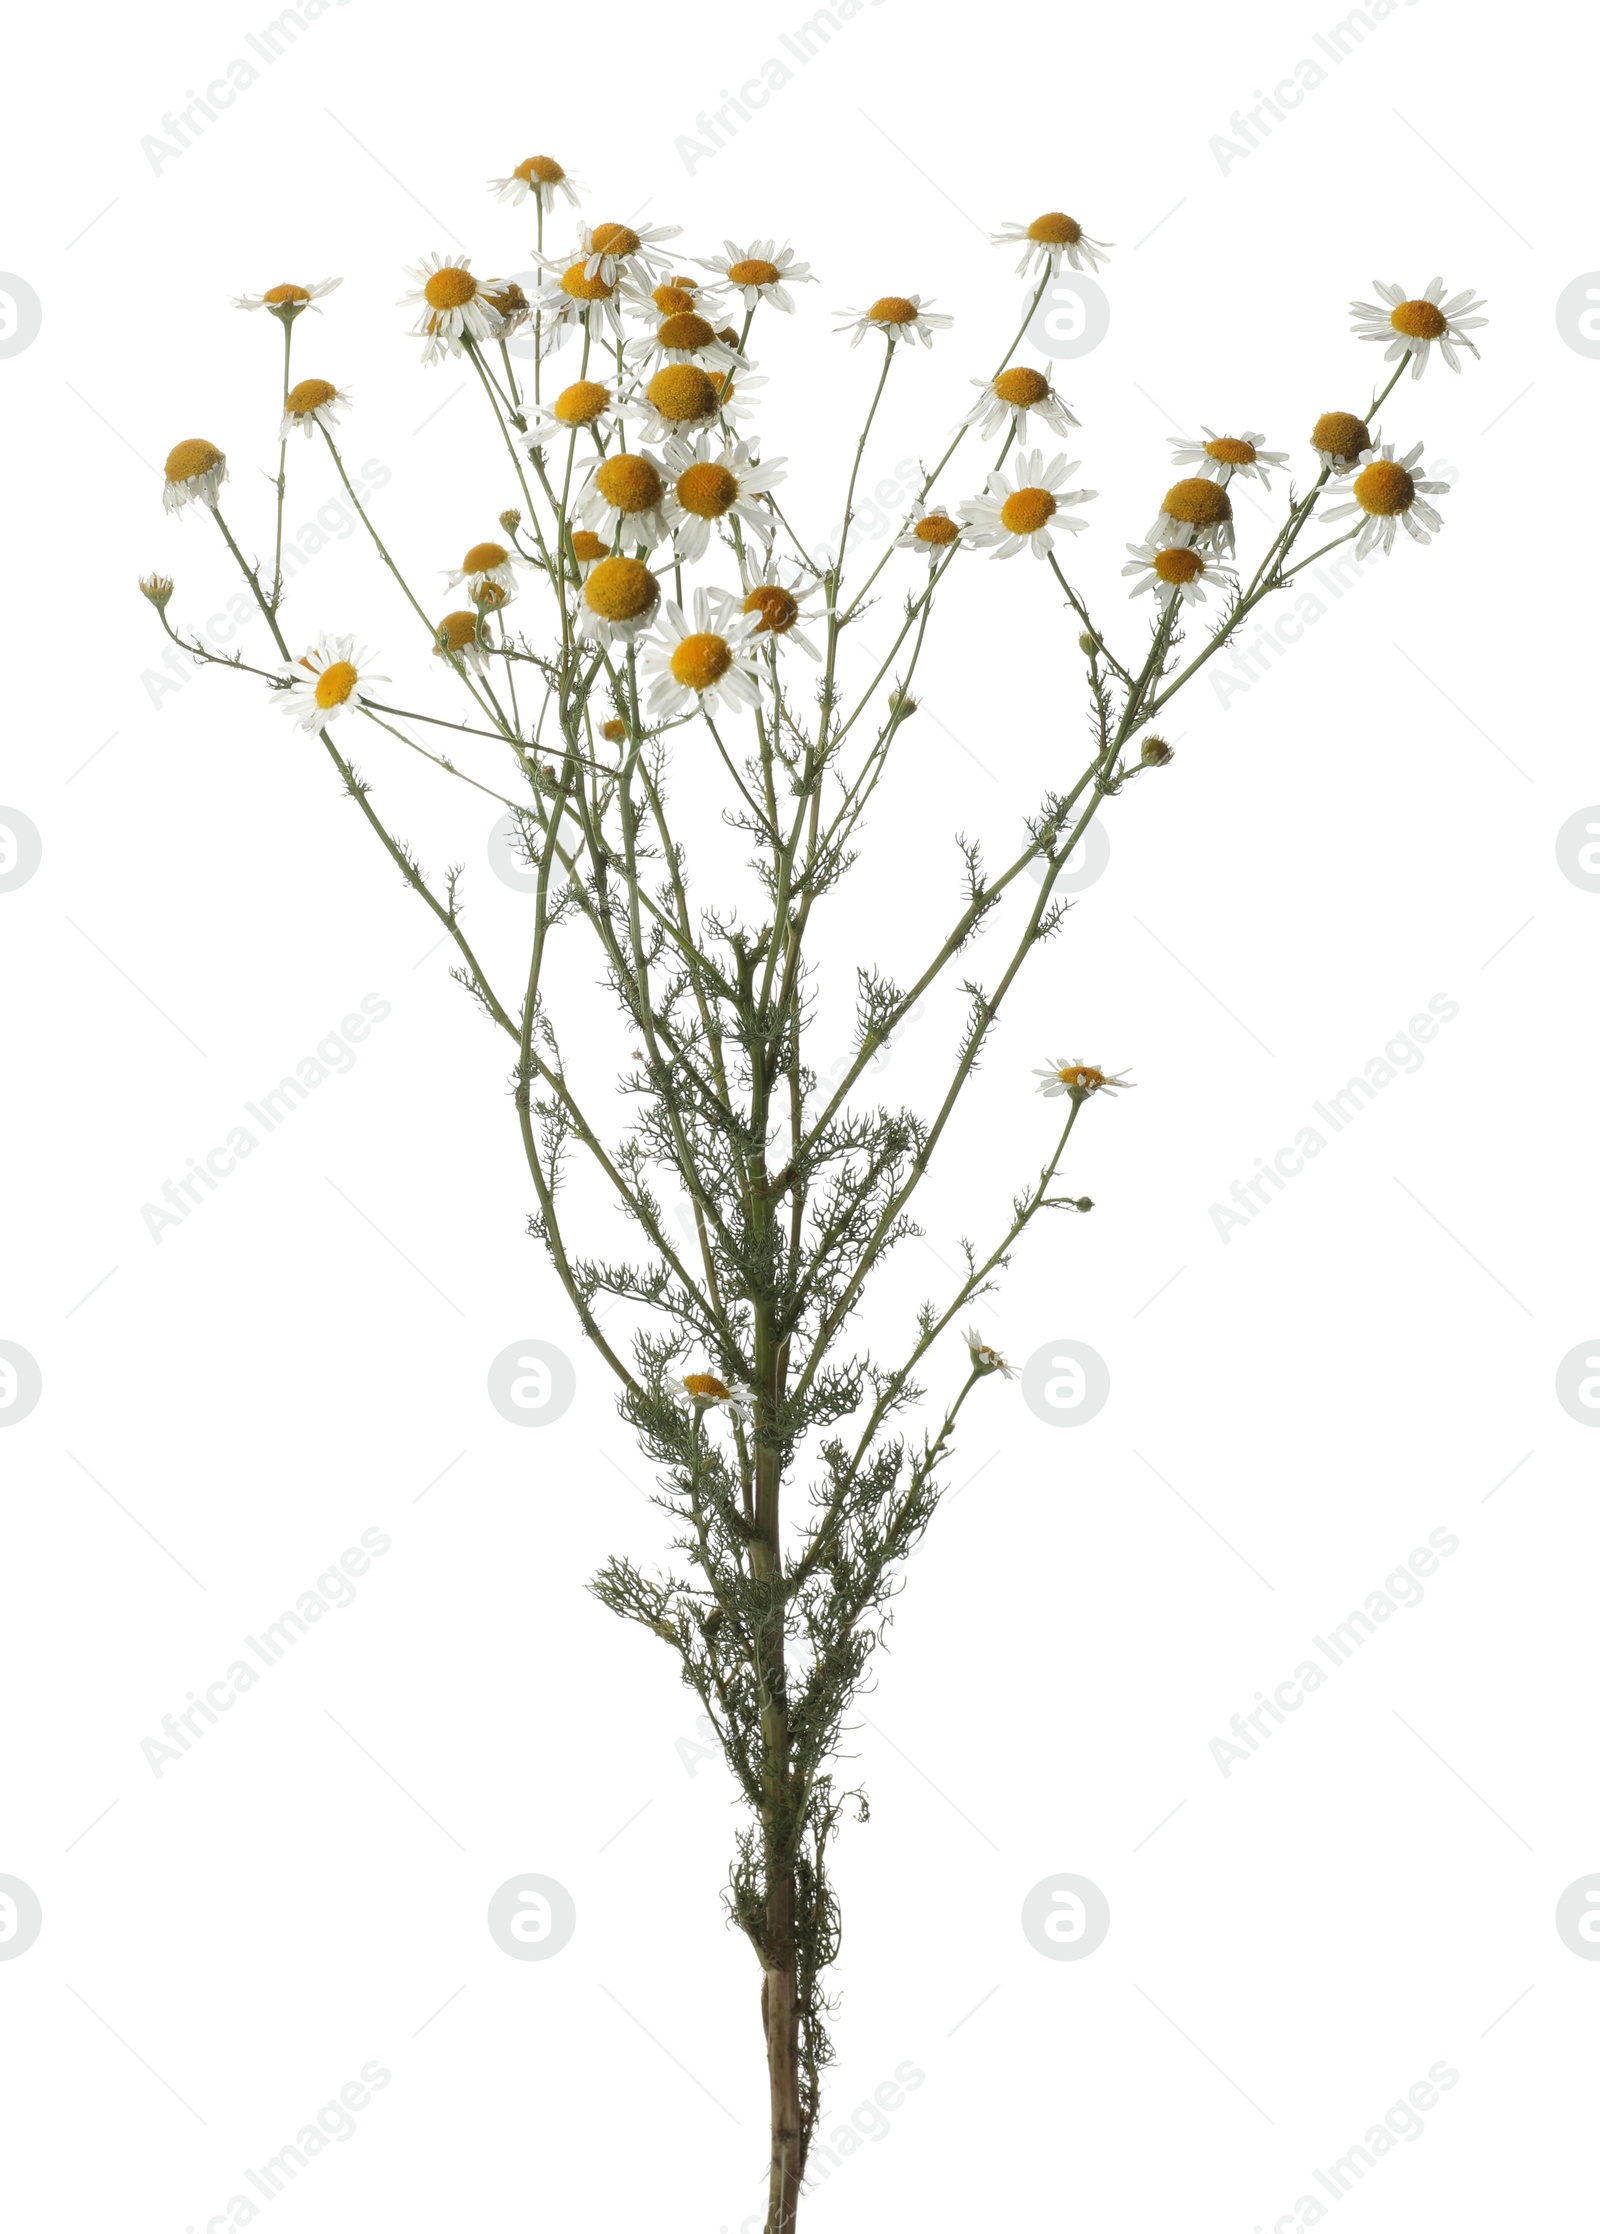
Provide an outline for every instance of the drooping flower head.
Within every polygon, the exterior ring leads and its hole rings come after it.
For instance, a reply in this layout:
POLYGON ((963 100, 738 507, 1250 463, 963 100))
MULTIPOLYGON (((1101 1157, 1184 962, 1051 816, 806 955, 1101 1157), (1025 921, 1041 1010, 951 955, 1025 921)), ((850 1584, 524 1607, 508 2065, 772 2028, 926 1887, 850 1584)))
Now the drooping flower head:
POLYGON ((309 439, 318 426, 331 434, 341 412, 349 408, 351 400, 348 393, 321 379, 307 379, 296 384, 288 393, 280 426, 280 439, 286 439, 292 432, 301 431, 309 439))
POLYGON ((260 295, 233 297, 234 307, 249 310, 265 309, 285 324, 290 324, 304 310, 315 305, 317 299, 336 289, 342 282, 340 277, 331 277, 306 285, 286 282, 271 286, 260 295))
POLYGON ((166 510, 178 512, 187 504, 198 502, 215 510, 219 486, 228 477, 225 453, 204 438, 191 438, 178 443, 167 455, 164 472, 163 503, 166 510))
POLYGON ((974 380, 972 384, 980 390, 978 399, 960 424, 977 428, 985 439, 1006 430, 1021 441, 1027 438, 1029 413, 1035 414, 1061 440, 1080 424, 1043 371, 1020 365, 1007 368, 988 381, 974 380))
POLYGON ((1100 1092, 1112 1094, 1132 1087, 1132 1081, 1119 1075, 1108 1073, 1098 1066, 1068 1059, 1060 1059, 1033 1073, 1043 1081, 1038 1089, 1047 1099, 1069 1094, 1080 1100, 1100 1092))
POLYGON ((1249 475, 1270 486, 1269 468, 1283 467, 1287 462, 1287 453, 1262 450, 1259 446, 1265 439, 1263 434, 1248 430, 1240 436, 1218 435, 1210 427, 1204 427, 1204 442, 1192 442, 1180 437, 1168 437, 1173 449, 1172 465, 1177 469, 1190 468, 1198 477, 1215 479, 1225 485, 1236 475, 1249 475))
POLYGON ((1097 270, 1111 245, 1090 239, 1076 220, 1064 212, 1046 212, 1027 224, 1008 220, 1002 230, 989 236, 995 245, 1024 244, 1024 253, 1016 268, 1019 275, 1028 274, 1031 265, 1055 278, 1064 260, 1075 270, 1097 270))
POLYGON ((793 248, 786 244, 779 250, 773 240, 758 240, 743 249, 731 239, 725 241, 725 256, 698 260, 706 269, 721 274, 727 284, 742 291, 747 312, 764 302, 785 313, 793 313, 796 304, 787 291, 789 284, 815 282, 809 264, 795 261, 793 248))
POLYGON ((549 156, 534 155, 518 163, 508 177, 488 181, 500 201, 519 205, 530 193, 535 198, 537 206, 546 213, 552 209, 558 193, 576 207, 579 198, 575 183, 559 162, 549 156))
POLYGON ((837 314, 851 322, 834 331, 852 333, 851 348, 855 348, 869 332, 883 334, 891 345, 919 340, 927 347, 932 347, 932 330, 952 327, 953 315, 935 312, 924 306, 924 298, 919 295, 902 296, 890 295, 876 299, 865 311, 845 310, 837 314))

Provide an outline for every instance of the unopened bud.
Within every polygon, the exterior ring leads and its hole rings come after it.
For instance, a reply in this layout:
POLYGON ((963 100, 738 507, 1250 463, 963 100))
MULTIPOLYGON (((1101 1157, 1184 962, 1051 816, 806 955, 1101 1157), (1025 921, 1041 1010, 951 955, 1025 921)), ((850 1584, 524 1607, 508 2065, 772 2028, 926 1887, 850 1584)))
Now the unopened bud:
POLYGON ((907 691, 896 687, 889 695, 888 703, 891 715, 896 721, 903 722, 913 716, 918 709, 918 700, 907 691))
POLYGON ((627 738, 627 728, 625 722, 620 719, 614 718, 604 722, 602 726, 602 736, 608 743, 619 744, 627 738))
POLYGON ((164 611, 174 592, 174 583, 172 578, 153 573, 139 578, 139 590, 159 611, 164 611))
POLYGON ((1092 1199, 1086 1196, 1074 1200, 1073 1207, 1081 1213, 1089 1213, 1094 1206, 1092 1199))
POLYGON ((1091 632, 1080 633, 1078 640, 1079 647, 1086 655, 1091 656, 1095 655, 1101 647, 1098 639, 1091 632))
POLYGON ((1174 756, 1174 749, 1167 741, 1156 735, 1146 736, 1141 745, 1140 756, 1142 765, 1149 767, 1165 766, 1174 756))
POLYGON ((514 536, 521 523, 522 517, 520 510, 513 508, 509 508, 498 515, 499 523, 507 533, 514 536))

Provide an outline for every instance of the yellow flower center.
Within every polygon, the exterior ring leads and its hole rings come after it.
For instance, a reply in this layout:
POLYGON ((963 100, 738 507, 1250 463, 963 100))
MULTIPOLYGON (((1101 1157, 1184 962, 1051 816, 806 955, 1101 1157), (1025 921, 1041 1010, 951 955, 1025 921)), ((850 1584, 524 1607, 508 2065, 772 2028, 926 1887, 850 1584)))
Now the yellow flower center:
POLYGON ((696 290, 678 281, 656 287, 653 291, 652 300, 664 317, 692 312, 694 308, 696 290))
POLYGON ((698 366, 687 364, 666 365, 653 376, 646 391, 650 402, 661 417, 675 423, 690 423, 710 416, 717 406, 718 388, 709 375, 698 366))
POLYGON ((476 640, 478 617, 474 612, 459 610, 447 615, 439 625, 437 648, 459 653, 476 640))
POLYGON ((632 622, 642 619, 654 609, 660 594, 658 579, 642 562, 622 555, 604 558, 594 569, 585 583, 584 593, 587 604, 598 617, 611 622, 632 622))
POLYGON ((609 299, 616 290, 598 275, 591 279, 585 277, 585 262, 581 259, 568 267, 561 280, 562 291, 571 298, 580 301, 601 301, 609 299))
POLYGON ((1215 527, 1232 519, 1231 501, 1225 489, 1207 478, 1184 479, 1169 489, 1162 502, 1162 510, 1169 518, 1201 528, 1215 527))
POLYGON ((559 185, 566 177, 563 167, 553 159, 545 156, 533 156, 516 165, 513 176, 530 183, 536 182, 548 185, 559 185))
POLYGON ((1096 1066, 1085 1064, 1070 1064, 1058 1070, 1057 1077, 1063 1085, 1083 1091, 1094 1091, 1106 1083, 1106 1074, 1096 1066))
POLYGON ((485 291, 485 298, 496 312, 504 316, 528 310, 530 306, 523 289, 516 282, 508 282, 502 289, 485 291))
POLYGON ((1057 510, 1057 499, 1048 490, 1030 487, 1019 490, 1005 500, 1000 515, 1002 525, 1014 535, 1028 536, 1043 528, 1057 510))
POLYGON ((627 226, 614 223, 603 223, 594 227, 590 239, 593 253, 621 256, 633 255, 641 246, 638 234, 627 226))
POLYGON ((462 563, 463 573, 468 576, 487 573, 505 564, 509 555, 506 549, 497 543, 487 541, 471 547, 466 553, 462 563))
POLYGON ((180 442, 169 452, 165 467, 165 476, 168 483, 181 483, 200 476, 212 470, 223 462, 223 454, 215 445, 203 439, 195 438, 180 442))
POLYGON ((875 301, 865 314, 869 321, 885 325, 896 325, 914 322, 918 316, 917 305, 908 298, 888 296, 875 301))
POLYGON ((597 488, 608 504, 621 513, 630 515, 649 511, 660 502, 663 492, 661 476, 652 462, 646 457, 623 453, 607 459, 600 467, 596 476, 597 488))
POLYGON ((574 555, 579 564, 604 559, 610 547, 601 536, 590 530, 576 530, 572 537, 574 555))
POLYGON ((776 635, 785 633, 794 626, 799 614, 799 604, 792 594, 778 585, 758 585, 745 599, 743 609, 747 613, 759 613, 761 617, 757 624, 757 633, 770 632, 776 635))
POLYGON ((940 547, 947 546, 958 539, 960 531, 958 523, 944 514, 929 514, 916 522, 913 532, 917 539, 931 546, 940 547))
POLYGON ((597 419, 608 409, 611 401, 609 390, 602 384, 581 379, 563 390, 557 397, 552 407, 553 416, 562 423, 571 426, 585 426, 597 419))
POLYGON ((477 281, 469 271, 461 267, 446 266, 432 274, 424 285, 424 297, 434 310, 457 309, 472 301, 477 292, 477 281))
POLYGON ((1415 483, 1411 473, 1395 461, 1380 459, 1372 462, 1355 478, 1352 493, 1365 512, 1378 517, 1398 516, 1409 509, 1416 497, 1415 483))
POLYGON ((485 612, 496 610, 505 605, 508 599, 508 592, 501 583, 483 577, 469 586, 469 594, 477 606, 485 612))
POLYGON ((286 411, 290 416, 303 417, 336 400, 337 391, 333 384, 321 379, 307 379, 296 384, 288 393, 285 405, 286 411))
POLYGON ((620 719, 613 718, 602 723, 602 736, 608 742, 615 744, 623 742, 627 736, 627 728, 625 722, 620 719))
POLYGON ((670 665, 675 681, 700 693, 709 689, 725 675, 732 663, 732 650, 721 636, 709 633, 696 633, 683 638, 672 653, 670 665))
POLYGON ((262 299, 265 305, 279 305, 292 302, 305 302, 310 300, 309 291, 304 287, 291 283, 285 283, 266 289, 262 299))
POLYGON ((1438 339, 1448 331, 1448 322, 1441 310, 1429 301, 1418 299, 1400 303, 1391 313, 1390 323, 1395 332, 1408 339, 1432 341, 1438 339))
POLYGON ((698 463, 685 470, 676 483, 676 495, 683 508, 694 516, 709 520, 721 518, 728 510, 738 494, 738 481, 728 469, 716 463, 698 463))
POLYGON ((731 1393, 727 1386, 716 1376, 706 1373, 697 1373, 683 1377, 683 1385, 693 1397, 724 1401, 731 1393))
POLYGON ((1210 440, 1204 446, 1207 455, 1215 461, 1241 467, 1254 464, 1257 454, 1255 444, 1236 438, 1222 437, 1210 440))
POLYGON ((1184 547, 1168 547, 1158 551, 1154 561, 1154 572, 1163 583, 1182 584, 1191 582, 1204 572, 1204 561, 1195 551, 1184 547))
POLYGON ((1035 369, 1024 367, 1014 367, 1000 373, 993 381, 993 393, 1001 401, 1011 407, 1034 408, 1050 394, 1050 384, 1047 378, 1035 369))
POLYGON ((1051 246, 1074 246, 1082 236, 1079 223, 1066 213, 1052 212, 1037 217, 1028 227, 1028 238, 1032 241, 1051 246))
POLYGON ((690 350, 701 349, 716 338, 715 330, 706 319, 691 310, 670 314, 658 328, 657 340, 663 349, 678 350, 690 350))
POLYGON ((781 277, 779 267, 767 260, 756 258, 739 260, 728 267, 728 278, 734 284, 740 286, 763 286, 775 284, 781 277))
POLYGON ((357 670, 350 662, 340 660, 331 663, 318 674, 314 690, 315 701, 318 707, 325 709, 344 704, 350 697, 357 684, 357 670))
POLYGON ((1311 446, 1319 452, 1341 459, 1353 459, 1371 446, 1372 438, 1366 422, 1350 413, 1336 411, 1321 414, 1315 423, 1311 435, 1311 446))

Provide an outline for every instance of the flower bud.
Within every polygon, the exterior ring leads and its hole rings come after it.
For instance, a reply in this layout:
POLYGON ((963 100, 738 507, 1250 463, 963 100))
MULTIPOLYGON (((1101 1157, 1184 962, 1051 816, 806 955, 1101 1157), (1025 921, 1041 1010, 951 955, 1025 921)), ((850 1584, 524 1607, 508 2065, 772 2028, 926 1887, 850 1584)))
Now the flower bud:
POLYGON ((172 578, 154 573, 139 577, 139 590, 158 610, 163 613, 174 592, 174 582, 172 578))
POLYGON ((1101 649, 1099 641, 1092 633, 1085 631, 1079 635, 1078 641, 1079 647, 1086 655, 1093 656, 1101 649))
POLYGON ((888 702, 891 715, 897 722, 904 722, 913 716, 918 709, 918 700, 905 690, 897 687, 890 692, 888 702))
POLYGON ((608 743, 619 744, 627 739, 627 724, 621 719, 613 718, 605 721, 602 725, 602 736, 608 743))
POLYGON ((1149 735, 1142 741, 1140 752, 1141 764, 1146 767, 1159 767, 1168 764, 1174 756, 1173 747, 1159 736, 1149 735))
POLYGON ((499 523, 508 535, 514 536, 521 523, 522 515, 517 508, 508 508, 498 516, 499 523))

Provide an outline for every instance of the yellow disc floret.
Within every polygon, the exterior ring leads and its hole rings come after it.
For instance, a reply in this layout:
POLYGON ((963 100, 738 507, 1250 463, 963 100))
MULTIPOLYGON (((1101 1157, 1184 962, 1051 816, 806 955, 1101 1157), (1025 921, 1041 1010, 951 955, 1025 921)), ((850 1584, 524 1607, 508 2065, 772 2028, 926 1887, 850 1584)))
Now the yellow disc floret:
POLYGON ((596 474, 596 486, 607 503, 620 513, 631 515, 649 511, 659 503, 663 494, 663 482, 657 469, 649 458, 629 453, 620 453, 603 461, 596 474))
POLYGON ((285 409, 290 416, 303 417, 336 400, 337 391, 333 384, 321 379, 307 379, 296 384, 289 392, 285 401, 285 409))
POLYGON ((446 266, 433 273, 424 284, 424 297, 432 309, 446 311, 460 308, 473 300, 478 290, 477 280, 464 267, 446 266))
POLYGON ((463 574, 468 576, 488 573, 506 564, 509 555, 506 549, 498 543, 486 541, 473 546, 466 552, 462 564, 463 574))
POLYGON ((730 508, 738 494, 738 482, 730 470, 718 464, 705 462, 688 467, 678 479, 674 489, 678 500, 686 511, 697 517, 709 520, 721 518, 730 508))
POLYGON ((1028 227, 1028 240, 1049 246, 1074 246, 1082 238, 1082 229, 1077 221, 1065 213, 1050 212, 1037 217, 1028 227))
POLYGON ((1167 547, 1158 551, 1153 564, 1155 574, 1164 583, 1182 585, 1193 581, 1206 570, 1200 554, 1186 547, 1167 547))
POLYGON ((1040 488, 1029 487, 1017 491, 1006 499, 1001 509, 1001 524, 1011 533, 1018 536, 1028 536, 1045 527, 1057 510, 1057 500, 1051 492, 1040 488))
POLYGON ((472 611, 458 610, 445 616, 436 633, 436 651, 459 654, 477 640, 478 616, 472 611))
POLYGON ((1403 302, 1394 308, 1390 317, 1391 326, 1396 333, 1407 339, 1433 341, 1445 335, 1448 330, 1448 321, 1438 306, 1426 300, 1418 299, 1403 302))
POLYGON ((1318 416, 1311 433, 1311 445, 1317 451, 1341 461, 1352 461, 1372 445, 1372 438, 1367 422, 1349 412, 1333 411, 1318 416))
POLYGON ((1239 438, 1219 437, 1207 441, 1204 446, 1206 454, 1217 462, 1237 467, 1247 467, 1255 462, 1257 454, 1255 445, 1239 438))
POLYGON ((1410 472, 1393 460, 1376 459, 1357 474, 1351 492, 1366 514, 1379 517, 1395 517, 1408 511, 1416 497, 1415 482, 1410 472))
POLYGON ((627 226, 614 223, 602 223, 594 228, 590 237, 592 253, 624 257, 637 253, 641 245, 638 234, 627 226))
POLYGON ((591 530, 581 529, 573 532, 572 539, 574 556, 580 564, 601 560, 608 554, 609 546, 601 536, 591 530))
POLYGON ((665 366, 652 377, 646 392, 650 403, 662 418, 677 424, 687 424, 709 417, 718 406, 718 386, 699 366, 679 363, 665 366))
POLYGON ((314 687, 314 697, 319 708, 327 709, 344 704, 348 701, 357 684, 357 670, 349 661, 334 661, 321 671, 314 687))
POLYGON ((715 330, 708 321, 691 309, 674 313, 666 318, 658 329, 657 341, 663 349, 680 351, 702 349, 716 338, 715 330))
POLYGON ((619 745, 627 739, 627 725, 622 719, 613 718, 605 721, 602 725, 601 733, 605 741, 619 745))
POLYGON ((165 467, 165 478, 170 483, 181 483, 208 473, 223 462, 223 454, 215 445, 201 438, 192 438, 179 443, 169 452, 165 467))
POLYGON ((997 399, 1010 406, 1021 408, 1037 407, 1050 393, 1050 383, 1043 374, 1032 368, 1018 366, 1002 371, 993 381, 993 392, 997 399))
POLYGON ((600 417, 611 406, 610 392, 603 384, 581 379, 560 392, 551 408, 554 416, 560 423, 573 427, 587 426, 600 417))
POLYGON ((1097 1066, 1073 1063, 1058 1069, 1057 1076, 1061 1083, 1074 1092, 1088 1093, 1095 1091, 1106 1084, 1106 1074, 1097 1066))
POLYGON ((611 623, 632 623, 644 619, 654 610, 661 594, 658 579, 640 560, 622 556, 609 556, 596 565, 585 583, 584 592, 586 604, 600 618, 611 623))
POLYGON ((693 312, 697 290, 691 285, 679 279, 658 286, 653 290, 652 299, 656 308, 664 317, 693 312))
POLYGON ((918 315, 917 305, 908 298, 888 296, 875 300, 866 313, 868 321, 884 325, 897 325, 915 322, 918 315))
POLYGON ((567 268, 560 282, 563 292, 572 299, 580 301, 608 301, 616 290, 597 274, 592 279, 585 276, 585 261, 580 259, 567 268))
POLYGON ((959 523, 944 514, 936 513, 924 516, 916 522, 913 532, 917 540, 934 547, 944 547, 956 542, 960 533, 959 523))
POLYGON ((728 1387, 717 1377, 708 1373, 696 1373, 683 1377, 683 1385, 692 1396, 702 1401, 724 1401, 732 1394, 728 1387))
POLYGON ((532 156, 517 165, 512 175, 530 184, 558 185, 567 177, 564 168, 553 159, 545 156, 532 156))
POLYGON ((779 268, 768 260, 751 258, 734 262, 729 266, 727 275, 731 283, 738 286, 766 286, 775 284, 782 277, 779 268))
POLYGON ((795 624, 799 616, 799 605, 793 594, 776 584, 762 584, 752 590, 745 599, 743 609, 746 614, 760 614, 755 633, 769 632, 775 635, 787 633, 795 624))
POLYGON ((711 633, 694 633, 684 637, 672 652, 670 664, 674 680, 696 692, 705 692, 721 680, 732 664, 732 651, 722 636, 711 633))
POLYGON ((1232 520, 1232 505, 1226 489, 1206 478, 1184 479, 1171 487, 1162 501, 1162 511, 1170 518, 1198 528, 1213 528, 1232 520))
POLYGON ((267 289, 262 298, 264 305, 274 307, 292 303, 305 303, 311 299, 307 289, 294 283, 283 283, 267 289))

